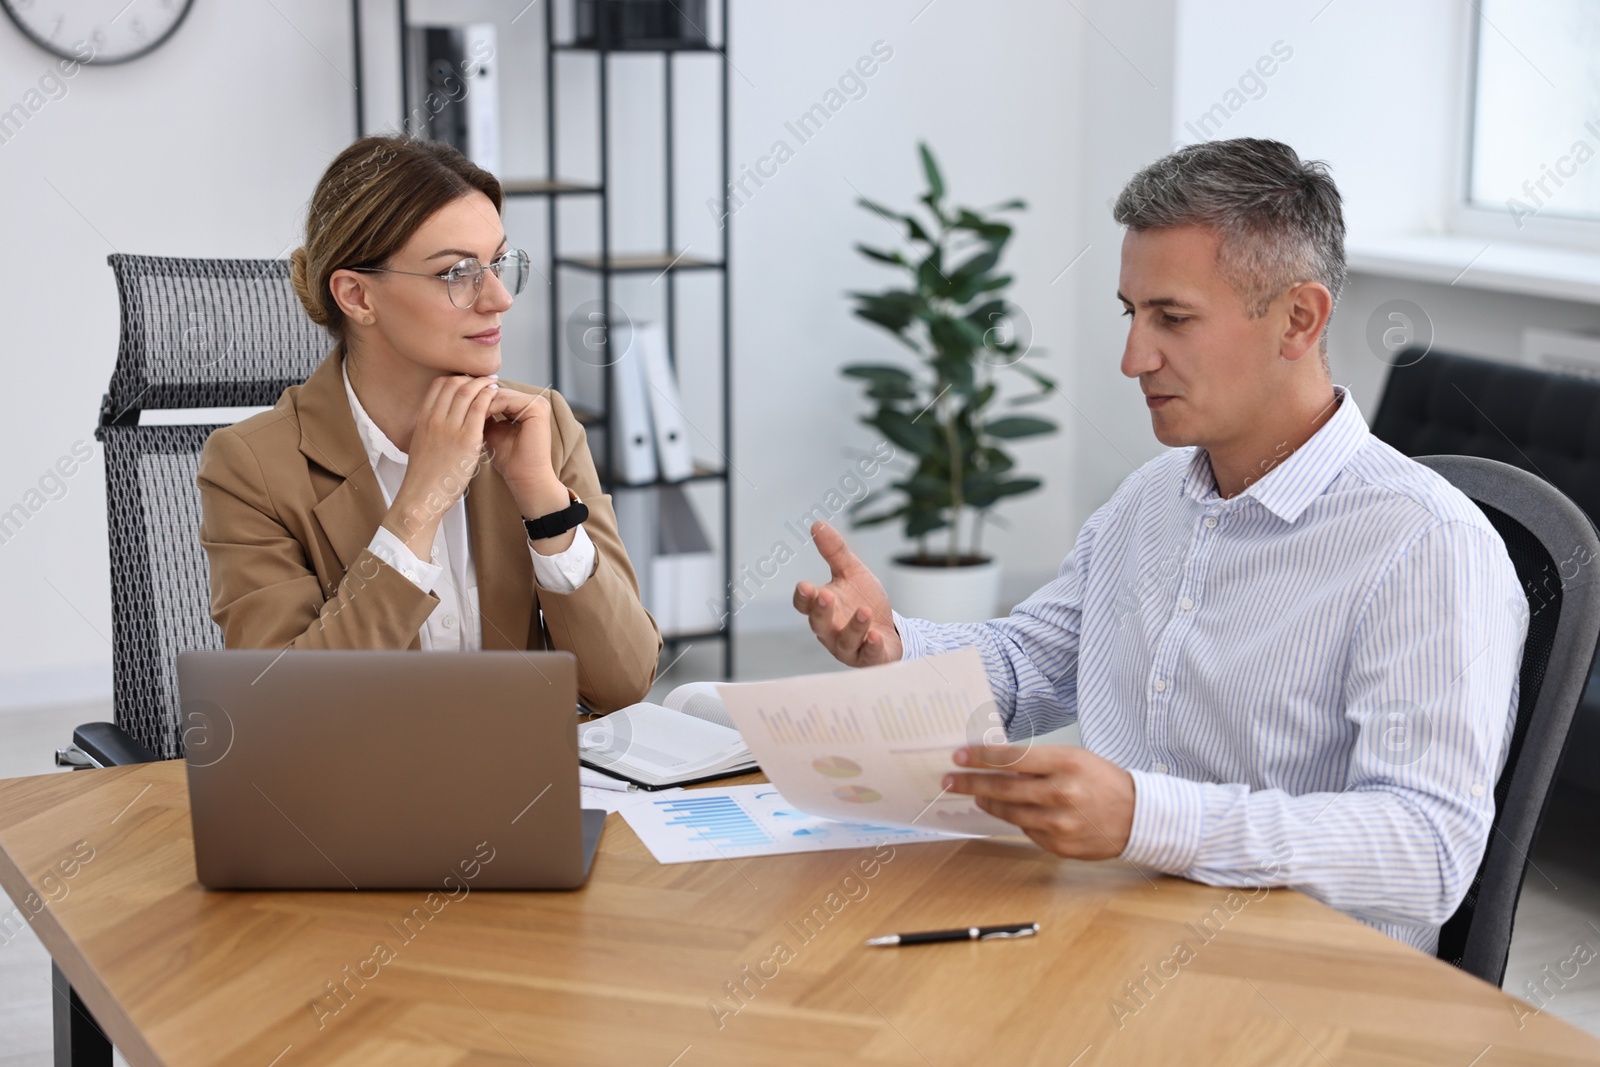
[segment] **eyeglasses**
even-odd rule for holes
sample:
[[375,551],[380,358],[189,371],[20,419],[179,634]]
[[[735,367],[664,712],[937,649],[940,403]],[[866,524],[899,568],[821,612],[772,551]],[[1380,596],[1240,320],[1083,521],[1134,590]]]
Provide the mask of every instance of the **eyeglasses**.
[[465,310],[473,307],[481,293],[485,269],[493,272],[511,295],[515,296],[526,287],[531,267],[529,254],[519,249],[510,249],[488,264],[487,268],[475,257],[463,259],[442,273],[428,274],[376,267],[348,268],[361,273],[394,273],[446,281],[449,298],[453,306]]

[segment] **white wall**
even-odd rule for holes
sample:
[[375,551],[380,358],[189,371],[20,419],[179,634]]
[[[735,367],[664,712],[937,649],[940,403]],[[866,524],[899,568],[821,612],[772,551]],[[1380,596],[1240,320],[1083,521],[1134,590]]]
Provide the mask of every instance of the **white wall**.
[[[67,697],[109,692],[110,618],[103,465],[92,437],[99,401],[114,365],[118,328],[116,288],[104,257],[113,252],[208,256],[278,256],[287,254],[316,176],[351,134],[353,121],[347,75],[350,47],[345,6],[311,0],[279,0],[274,4],[197,3],[175,38],[155,53],[127,65],[80,68],[60,98],[46,101],[0,149],[0,317],[7,384],[0,405],[0,511],[26,500],[43,475],[80,440],[94,446],[95,458],[67,479],[65,496],[46,502],[0,550],[0,705],[36,697],[42,684]],[[0,110],[24,100],[54,62],[6,22],[0,24]]]
[[[942,158],[953,194],[974,206],[1018,195],[1030,201],[1007,260],[1045,360],[1039,366],[1072,387],[1075,288],[1050,282],[1077,250],[1084,41],[1092,32],[1069,7],[952,0],[781,5],[735,0],[732,162],[751,163],[787,134],[783,125],[817,101],[878,40],[894,49],[860,99],[849,102],[733,219],[737,563],[754,563],[787,534],[785,524],[837,484],[856,448],[874,440],[855,420],[866,406],[836,367],[894,353],[892,344],[849,315],[846,289],[883,286],[889,278],[850,250],[856,240],[887,241],[883,224],[853,205],[858,191],[893,205],[910,204],[921,187],[913,145],[926,137]],[[114,362],[118,327],[115,287],[103,257],[114,251],[195,256],[282,256],[298,242],[305,204],[323,167],[353,134],[349,14],[344,3],[278,0],[273,4],[198,3],[174,39],[151,55],[121,67],[83,68],[1,148],[0,311],[10,380],[0,421],[0,510],[23,500],[58,459],[91,438],[97,407]],[[110,620],[103,467],[96,452],[0,551],[0,704],[109,692]],[[1075,533],[1071,409],[1059,400],[1049,405],[1069,432],[1019,447],[1020,467],[1044,475],[1047,489],[1004,509],[1014,529],[985,535],[1017,575],[1051,575]],[[619,191],[616,222],[638,233],[659,224],[651,120],[658,75],[637,64],[618,75],[618,165],[647,192]],[[6,24],[0,24],[0,108],[23,99],[53,62]],[[820,575],[807,547],[740,616],[739,625],[797,625],[786,606],[794,581]],[[540,374],[545,308],[536,288],[508,328],[508,373]],[[713,249],[717,233],[702,204],[715,191],[689,162],[678,208],[696,255]],[[538,117],[537,80],[515,64],[502,72],[508,124]],[[688,118],[715,88],[686,61],[680,112],[687,160],[700,151]],[[370,73],[378,80],[388,69],[386,4],[367,2]],[[522,147],[508,129],[507,169],[529,174],[543,167],[542,143]],[[542,247],[542,210],[518,207],[507,219],[523,244]],[[502,55],[539,36],[543,10],[537,7],[505,36]],[[898,544],[890,530],[854,539],[869,562],[881,562]],[[587,142],[580,124],[562,134],[573,175]],[[586,90],[579,59],[564,60],[563,84],[579,101]],[[377,125],[398,111],[388,92],[375,90],[367,114]],[[715,429],[702,403],[690,415]],[[689,347],[716,342],[688,331]]]

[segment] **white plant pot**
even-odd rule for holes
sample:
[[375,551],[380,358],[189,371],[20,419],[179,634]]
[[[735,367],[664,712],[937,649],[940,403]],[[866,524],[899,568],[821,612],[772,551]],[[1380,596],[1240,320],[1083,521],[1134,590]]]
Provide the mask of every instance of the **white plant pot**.
[[998,615],[1001,568],[998,559],[956,567],[922,566],[903,562],[902,558],[891,561],[883,579],[892,607],[902,615],[937,622],[975,622],[989,619]]

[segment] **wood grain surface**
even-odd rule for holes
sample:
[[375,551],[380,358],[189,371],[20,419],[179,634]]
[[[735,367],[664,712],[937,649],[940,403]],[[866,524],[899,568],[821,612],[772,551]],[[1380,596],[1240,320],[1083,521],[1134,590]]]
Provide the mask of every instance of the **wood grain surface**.
[[[466,1064],[786,1065],[1151,1064],[1571,1064],[1600,1062],[1599,1040],[1291,890],[1226,890],[1144,873],[1127,864],[1060,861],[1024,841],[975,840],[668,866],[658,865],[618,815],[610,817],[588,885],[576,892],[208,892],[196,884],[184,767],[175,762],[0,781],[0,879],[17,908],[0,923],[0,940],[28,920],[131,1065]],[[874,950],[862,940],[883,933],[1029,920],[1043,925],[1034,939]]]

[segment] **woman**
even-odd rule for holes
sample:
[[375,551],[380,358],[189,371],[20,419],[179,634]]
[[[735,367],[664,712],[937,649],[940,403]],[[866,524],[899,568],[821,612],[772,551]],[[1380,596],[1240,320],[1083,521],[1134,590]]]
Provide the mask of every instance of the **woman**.
[[508,247],[501,220],[502,192],[497,180],[448,146],[403,138],[368,137],[342,151],[319,181],[308,215],[305,245],[292,254],[292,283],[308,314],[339,343],[304,384],[287,388],[273,409],[213,433],[203,450],[198,477],[203,509],[200,537],[209,558],[212,612],[229,648],[486,649],[563,649],[578,657],[578,697],[594,711],[609,711],[643,699],[655,675],[662,638],[645,608],[579,423],[562,397],[551,390],[498,381],[501,318],[529,273],[526,255]]

